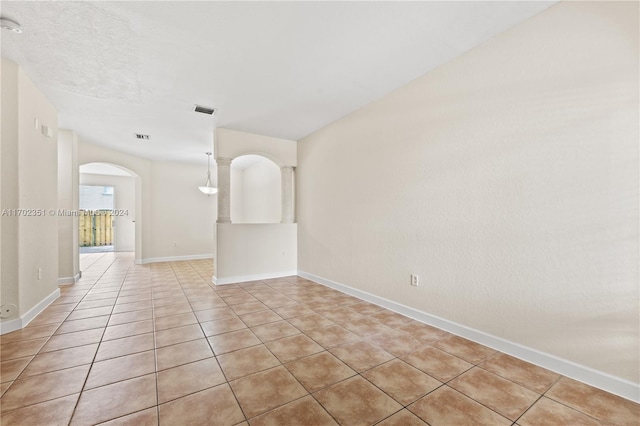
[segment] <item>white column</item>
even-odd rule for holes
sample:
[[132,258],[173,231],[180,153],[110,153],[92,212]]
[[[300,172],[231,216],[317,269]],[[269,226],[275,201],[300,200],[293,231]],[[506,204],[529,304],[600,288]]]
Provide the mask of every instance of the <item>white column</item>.
[[230,166],[233,159],[227,158],[216,158],[217,169],[218,201],[218,214],[217,223],[231,223],[230,210]]
[[281,169],[281,223],[294,223],[294,189],[293,184],[294,168],[291,166],[283,166]]

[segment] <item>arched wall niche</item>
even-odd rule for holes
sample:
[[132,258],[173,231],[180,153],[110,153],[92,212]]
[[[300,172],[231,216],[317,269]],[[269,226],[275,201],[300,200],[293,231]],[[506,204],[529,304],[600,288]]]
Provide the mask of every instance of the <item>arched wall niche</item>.
[[[226,284],[294,275],[297,269],[297,226],[294,213],[295,169],[297,162],[297,142],[293,141],[216,127],[214,143],[218,180],[216,243],[214,274],[212,281],[216,284]],[[270,196],[271,212],[269,218],[257,219],[251,223],[245,222],[245,216],[238,220],[237,205],[233,215],[231,206],[239,200],[237,185],[240,181],[237,172],[232,173],[245,155],[258,155],[269,160],[273,178],[270,187],[275,195]]]
[[281,171],[278,159],[271,155],[260,152],[254,152],[236,156],[231,163],[231,223],[281,223]]
[[242,157],[249,156],[254,156],[263,157],[268,160],[272,162],[279,168],[285,166],[284,162],[276,156],[266,151],[261,151],[252,150],[248,151],[244,151],[233,157],[234,161]]

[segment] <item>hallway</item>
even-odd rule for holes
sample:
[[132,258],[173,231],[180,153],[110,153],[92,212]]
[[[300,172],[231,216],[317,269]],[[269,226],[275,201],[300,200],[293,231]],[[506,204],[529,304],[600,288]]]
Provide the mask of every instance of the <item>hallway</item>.
[[537,424],[637,424],[640,409],[638,405],[344,294],[295,276],[286,278],[214,287],[210,283],[213,262],[205,260],[134,265],[132,253],[81,254],[82,279],[73,286],[62,287],[62,296],[22,330],[1,336],[1,425],[73,424],[84,425],[100,423],[142,425],[259,425],[288,424],[292,425],[371,424],[393,425],[454,424],[528,425]]

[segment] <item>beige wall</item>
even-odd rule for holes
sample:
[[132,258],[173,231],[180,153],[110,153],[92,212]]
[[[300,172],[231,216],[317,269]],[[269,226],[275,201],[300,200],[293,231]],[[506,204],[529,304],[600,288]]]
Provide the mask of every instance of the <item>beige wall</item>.
[[[17,208],[19,204],[18,183],[18,71],[17,65],[3,58],[0,66],[1,90],[1,135],[0,158],[2,173],[2,178],[0,192],[0,207],[4,209]],[[0,216],[0,247],[0,305],[12,304],[17,306],[19,298],[18,245],[18,218],[14,216]],[[0,320],[1,321],[15,319],[19,312],[15,312],[15,314]]]
[[[58,140],[58,209],[77,211],[79,204],[78,193],[79,177],[77,153],[77,135],[70,130],[60,129]],[[80,270],[78,252],[79,230],[78,217],[74,215],[58,217],[58,271],[60,284],[72,284],[78,279]]]
[[297,224],[217,224],[217,267],[214,280],[215,284],[224,284],[295,275],[297,263]]
[[[206,165],[164,162],[152,162],[151,204],[152,211],[151,220],[151,234],[146,236],[144,244],[148,244],[147,258],[156,258],[190,256],[212,256],[214,243],[213,236],[213,229],[217,217],[216,202],[216,196],[207,196],[198,190],[206,177]],[[215,163],[212,167],[212,184],[216,187],[216,173]]]
[[262,155],[272,160],[279,166],[287,165],[290,166],[296,166],[297,160],[297,145],[296,141],[282,139],[233,130],[222,128],[217,128],[216,131],[214,156],[217,158],[235,158],[243,155],[252,154]]
[[[55,209],[57,205],[57,112],[54,107],[35,86],[20,68],[19,73],[19,146],[18,171],[20,202],[20,208],[36,208]],[[19,219],[20,295],[20,313],[25,313],[57,289],[58,271],[58,243],[57,216],[46,215],[40,218],[23,217]],[[50,127],[53,134],[51,138],[44,137],[40,129],[34,128],[34,118],[38,118],[41,124]],[[37,278],[37,269],[41,269],[41,279]]]
[[[636,384],[639,380],[638,191],[638,2],[567,2],[552,7],[536,17],[300,141],[298,151],[299,270],[332,280],[471,328]],[[411,272],[420,276],[420,287],[409,285]]]
[[[189,258],[210,257],[213,251],[213,226],[216,216],[215,197],[208,197],[197,190],[206,176],[206,165],[184,163],[151,161],[80,141],[78,150],[79,164],[101,162],[113,164],[123,167],[136,174],[136,204],[135,209],[136,231],[136,262],[143,263],[180,258]],[[215,186],[215,164],[211,175]]]
[[230,199],[231,219],[233,223],[239,223],[244,222],[243,188],[244,186],[244,170],[236,167],[235,168],[232,162],[230,169]]
[[[28,214],[17,217],[2,217],[2,304],[15,304],[18,312],[4,320],[15,320],[20,317],[22,326],[44,306],[40,306],[58,295],[58,222],[55,214],[46,214],[50,209],[57,210],[57,111],[18,66],[2,59],[2,209],[25,209],[29,211],[43,210],[43,214]],[[51,136],[47,137],[42,132],[41,124],[50,127]],[[34,125],[37,118],[39,126]]]

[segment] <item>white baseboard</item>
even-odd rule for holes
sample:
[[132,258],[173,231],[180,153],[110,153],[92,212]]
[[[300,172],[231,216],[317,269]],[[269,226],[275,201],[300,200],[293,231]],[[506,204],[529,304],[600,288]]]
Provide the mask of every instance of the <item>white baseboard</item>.
[[204,254],[200,255],[186,255],[182,256],[162,257],[139,259],[135,259],[135,264],[145,264],[161,262],[180,261],[193,260],[212,259],[214,255],[210,254]]
[[285,277],[294,275],[298,275],[296,270],[291,270],[289,271],[284,271],[267,273],[250,275],[242,276],[219,278],[215,276],[212,277],[212,283],[216,285],[222,285],[253,281],[269,279]]
[[550,354],[506,340],[501,338],[418,310],[401,304],[337,282],[299,270],[296,274],[302,277],[388,309],[403,315],[481,344],[539,366],[630,400],[636,402],[640,402],[640,385]]
[[21,317],[16,319],[0,323],[0,335],[21,329],[28,325],[34,318],[52,303],[60,296],[60,289],[58,288],[46,297]]
[[33,319],[59,297],[61,293],[59,288],[56,288],[53,292],[36,305],[21,317],[22,319],[22,327],[24,327],[30,323]]
[[58,278],[58,285],[61,286],[71,285],[74,284],[79,280],[81,276],[81,272],[78,272],[75,276],[71,277],[66,277]]
[[0,323],[0,335],[19,330],[22,328],[22,320],[21,318],[17,318],[12,320],[6,321]]

